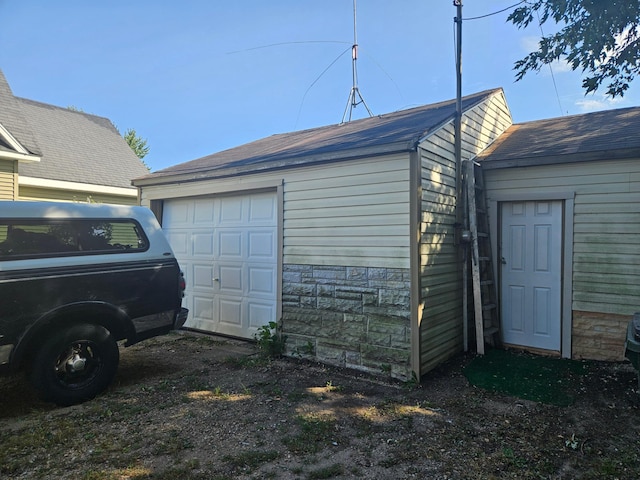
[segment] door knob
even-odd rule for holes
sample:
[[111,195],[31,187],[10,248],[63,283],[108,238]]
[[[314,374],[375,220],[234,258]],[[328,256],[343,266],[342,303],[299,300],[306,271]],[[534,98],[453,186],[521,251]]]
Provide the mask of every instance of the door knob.
[[503,257],[501,257],[501,263],[504,265],[508,264],[507,263],[505,258]]

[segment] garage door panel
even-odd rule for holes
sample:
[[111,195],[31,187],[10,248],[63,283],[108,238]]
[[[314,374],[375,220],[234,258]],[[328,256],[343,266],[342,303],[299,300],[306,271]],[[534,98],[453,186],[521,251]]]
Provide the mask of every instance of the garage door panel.
[[255,296],[273,298],[275,297],[275,268],[254,267],[250,267],[248,271],[248,296],[250,297]]
[[224,230],[220,229],[217,233],[218,243],[218,249],[217,256],[221,259],[230,259],[241,260],[243,257],[243,232],[239,230]]
[[248,199],[249,204],[248,213],[248,223],[255,225],[261,224],[268,225],[274,224],[277,217],[276,200],[275,195],[266,194],[258,195],[253,196]]
[[186,200],[173,200],[170,202],[165,202],[163,209],[163,224],[170,224],[174,228],[182,226],[191,226],[192,222],[190,220],[190,206],[193,202]]
[[213,257],[214,249],[214,243],[213,234],[210,232],[194,232],[191,237],[192,253],[195,256],[205,256],[209,258]]
[[243,197],[229,197],[225,198],[221,198],[219,202],[219,218],[218,225],[222,226],[239,225],[244,223],[244,213],[243,204],[245,203]]
[[230,326],[241,327],[242,325],[242,300],[240,299],[225,298],[220,300],[219,305],[219,322]]
[[194,201],[193,212],[193,225],[204,225],[208,226],[212,225],[215,220],[214,214],[215,210],[214,202],[211,201],[211,199],[201,199]]
[[275,303],[263,303],[252,301],[248,303],[249,316],[250,322],[249,327],[256,330],[262,326],[267,324],[275,318]]
[[221,265],[219,268],[219,293],[222,294],[237,295],[241,296],[243,293],[244,278],[242,266],[228,265]]
[[249,231],[248,234],[247,260],[252,261],[261,261],[274,262],[276,252],[274,247],[275,243],[275,232],[272,230],[263,231],[262,229],[257,231]]
[[191,279],[191,284],[194,290],[196,290],[200,288],[204,288],[208,291],[213,288],[214,284],[214,274],[212,265],[206,265],[198,264],[193,266],[193,275]]

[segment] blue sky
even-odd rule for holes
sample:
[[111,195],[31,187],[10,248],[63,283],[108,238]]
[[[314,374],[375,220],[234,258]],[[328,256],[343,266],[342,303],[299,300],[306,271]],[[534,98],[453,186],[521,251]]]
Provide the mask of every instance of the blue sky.
[[[16,96],[65,107],[72,106],[111,119],[121,131],[131,128],[148,141],[151,150],[145,161],[154,171],[278,133],[339,123],[343,118],[352,83],[350,46],[353,42],[353,0],[179,0],[102,0],[0,0],[0,66]],[[359,91],[374,115],[455,98],[455,8],[450,0],[358,0],[357,5],[357,32],[359,51],[357,66]],[[508,11],[491,17],[463,21],[463,95],[502,86],[515,122],[639,105],[640,90],[636,81],[623,99],[610,100],[600,94],[585,96],[581,88],[581,75],[560,64],[553,65],[553,77],[548,68],[514,83],[513,63],[528,53],[541,34],[538,25],[521,31],[506,22]],[[483,16],[512,5],[516,0],[464,1],[463,18]],[[363,104],[353,110],[353,119],[368,116]]]

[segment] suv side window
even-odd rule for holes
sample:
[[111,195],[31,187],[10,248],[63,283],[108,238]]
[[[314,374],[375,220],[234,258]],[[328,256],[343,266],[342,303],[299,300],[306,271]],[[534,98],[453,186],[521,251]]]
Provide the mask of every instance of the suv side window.
[[0,260],[60,256],[132,252],[146,251],[149,246],[148,240],[139,224],[133,219],[94,220],[88,219],[2,219],[0,223]]

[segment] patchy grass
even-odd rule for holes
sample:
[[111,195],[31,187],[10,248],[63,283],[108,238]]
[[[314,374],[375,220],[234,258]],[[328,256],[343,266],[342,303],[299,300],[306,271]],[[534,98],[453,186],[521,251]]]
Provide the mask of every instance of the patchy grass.
[[574,380],[572,405],[557,406],[473,386],[461,372],[474,358],[462,356],[426,376],[421,384],[409,388],[391,381],[296,359],[264,359],[242,343],[210,341],[208,337],[185,334],[148,342],[121,350],[122,362],[113,386],[93,401],[61,410],[37,401],[17,377],[0,379],[3,394],[0,398],[0,479],[69,478],[84,480],[187,480],[379,478],[475,478],[528,479],[578,478],[592,480],[603,478],[640,479],[640,402],[635,371],[626,364],[591,363]]

